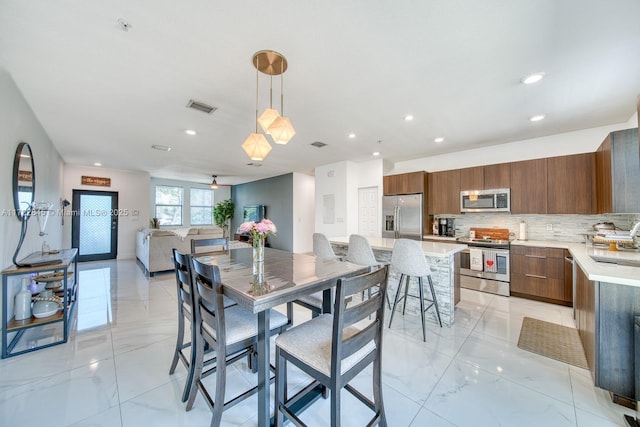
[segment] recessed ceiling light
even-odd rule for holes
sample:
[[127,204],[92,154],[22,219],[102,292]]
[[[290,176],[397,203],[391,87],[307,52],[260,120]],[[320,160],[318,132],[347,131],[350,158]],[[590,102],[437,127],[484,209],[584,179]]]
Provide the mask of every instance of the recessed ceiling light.
[[94,162],[93,165],[96,166],[102,166],[102,163],[98,162]]
[[185,133],[188,135],[189,135],[193,136],[197,134],[197,132],[196,131],[191,129],[187,129],[186,131],[185,129]]
[[356,134],[354,133],[349,133],[348,136],[349,139],[354,139],[356,136]]
[[160,145],[152,145],[152,148],[156,150],[169,152],[170,150],[171,152],[171,147],[164,146]]
[[524,84],[532,84],[538,82],[544,78],[545,74],[544,72],[537,72],[528,75],[522,78],[521,81]]
[[444,138],[442,137],[438,137],[434,139],[435,144],[436,143],[440,143],[444,141]]
[[375,151],[377,152],[373,152],[372,155],[374,156],[378,156],[382,153]]
[[406,115],[404,118],[405,121],[412,121],[414,118],[414,116],[412,115]]
[[546,115],[544,114],[539,114],[537,115],[531,116],[529,120],[532,122],[536,122],[545,119]]

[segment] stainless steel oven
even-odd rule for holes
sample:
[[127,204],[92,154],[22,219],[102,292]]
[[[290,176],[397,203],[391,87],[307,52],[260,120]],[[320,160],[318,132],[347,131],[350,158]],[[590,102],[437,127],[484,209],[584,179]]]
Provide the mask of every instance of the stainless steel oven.
[[510,296],[510,261],[509,246],[508,242],[497,243],[485,240],[477,242],[460,240],[462,242],[470,246],[461,253],[460,274],[460,286],[464,288],[472,289],[496,294],[506,296]]

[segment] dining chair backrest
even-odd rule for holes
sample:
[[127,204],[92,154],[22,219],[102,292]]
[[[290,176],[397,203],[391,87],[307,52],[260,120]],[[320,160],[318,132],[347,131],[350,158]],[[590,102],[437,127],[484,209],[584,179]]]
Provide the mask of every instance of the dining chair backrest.
[[[214,247],[212,246],[221,247],[223,252],[229,250],[229,238],[209,238],[207,239],[191,239],[191,253],[196,253],[197,247]],[[220,249],[216,249],[216,251],[220,251]]]
[[316,256],[320,258],[335,259],[336,256],[330,243],[328,239],[325,234],[319,233],[313,233],[313,251]]
[[430,268],[425,256],[423,249],[418,241],[407,239],[399,239],[395,241],[392,252],[391,263],[392,267],[402,274],[410,276],[419,277],[429,276],[430,272]]
[[[384,265],[371,272],[353,277],[339,279],[337,283],[333,319],[333,339],[331,359],[331,377],[338,378],[346,368],[341,363],[370,343],[374,342],[376,349],[358,362],[358,365],[366,366],[374,360],[381,357],[381,352],[384,309],[384,302],[386,289],[388,266]],[[380,287],[370,297],[358,303],[352,296],[360,294],[374,287]],[[358,328],[353,327],[358,322]],[[363,321],[367,322],[365,324],[359,323]],[[359,332],[353,333],[354,329]]]
[[186,305],[190,311],[194,301],[193,301],[191,281],[191,259],[189,255],[180,253],[177,249],[173,248],[172,250],[175,269],[178,298],[178,303],[180,308],[185,308],[184,305]]
[[349,245],[347,255],[345,260],[352,263],[360,265],[373,266],[380,264],[376,259],[371,247],[366,238],[357,234],[352,234],[349,238]]
[[216,349],[217,352],[222,352],[226,342],[226,334],[224,310],[224,302],[221,278],[218,266],[200,262],[195,257],[192,261],[193,267],[194,301],[196,316],[196,324],[205,323],[216,332],[212,337],[219,345]]

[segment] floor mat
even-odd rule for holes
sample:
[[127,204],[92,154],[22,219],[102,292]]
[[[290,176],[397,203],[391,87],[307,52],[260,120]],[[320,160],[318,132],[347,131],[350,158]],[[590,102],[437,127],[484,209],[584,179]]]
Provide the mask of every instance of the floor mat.
[[556,324],[532,318],[525,317],[522,326],[518,343],[519,348],[579,367],[588,369],[587,362],[577,329]]

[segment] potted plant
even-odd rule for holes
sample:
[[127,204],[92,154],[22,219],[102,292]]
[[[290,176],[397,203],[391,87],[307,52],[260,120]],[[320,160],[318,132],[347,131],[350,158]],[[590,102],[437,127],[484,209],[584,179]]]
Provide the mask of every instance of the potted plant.
[[223,201],[216,204],[213,210],[214,219],[215,223],[223,229],[223,237],[228,237],[230,222],[234,215],[234,211],[235,207],[231,199],[228,199]]

